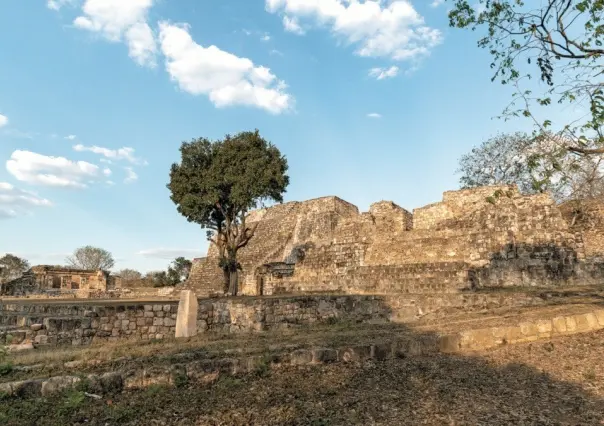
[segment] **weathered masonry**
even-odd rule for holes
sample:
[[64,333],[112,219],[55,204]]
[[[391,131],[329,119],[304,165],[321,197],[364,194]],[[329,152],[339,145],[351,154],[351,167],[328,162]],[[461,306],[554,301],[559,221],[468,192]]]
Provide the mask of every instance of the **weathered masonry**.
[[12,295],[16,296],[37,293],[62,293],[78,291],[88,294],[90,292],[105,292],[120,285],[117,278],[102,270],[88,270],[59,266],[39,265],[33,267],[21,277],[3,285],[1,294]]
[[[590,210],[591,221],[571,220],[573,206],[557,206],[547,194],[523,195],[512,187],[491,187],[445,192],[441,201],[410,212],[391,202],[384,201],[372,204],[368,212],[360,213],[356,206],[336,197],[327,197],[301,202],[292,202],[249,213],[248,222],[258,223],[256,235],[240,253],[242,268],[240,286],[243,295],[292,294],[330,292],[350,294],[400,294],[453,293],[472,289],[526,286],[547,287],[604,283],[604,207],[596,203]],[[214,247],[210,247],[207,257],[195,260],[189,280],[185,285],[203,296],[222,293],[222,277]],[[489,198],[497,191],[502,195],[498,199]]]

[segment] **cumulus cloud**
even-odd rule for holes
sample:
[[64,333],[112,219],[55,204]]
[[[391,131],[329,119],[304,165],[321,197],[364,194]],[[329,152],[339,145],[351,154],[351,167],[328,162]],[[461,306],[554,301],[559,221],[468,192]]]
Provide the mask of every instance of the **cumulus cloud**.
[[126,174],[126,178],[124,179],[124,183],[132,183],[138,180],[138,176],[136,172],[130,167],[125,167]]
[[172,260],[176,258],[181,256],[187,258],[191,258],[199,256],[205,256],[204,252],[198,249],[189,249],[167,248],[157,248],[153,249],[141,250],[137,254],[148,258],[152,258]]
[[303,35],[305,34],[305,30],[301,27],[297,18],[295,17],[290,17],[286,15],[283,18],[283,24],[285,31],[293,33],[299,35]]
[[[103,147],[95,146],[85,146],[81,144],[73,145],[73,150],[80,152],[86,152],[86,151],[101,155],[108,159],[117,160],[124,160],[137,165],[145,165],[148,163],[140,158],[134,156],[135,149],[130,147],[124,147],[117,149],[111,149]],[[100,160],[104,162],[111,163],[111,161],[103,161],[104,159]]]
[[149,9],[153,6],[154,0],[86,0],[82,8],[83,14],[75,18],[73,23],[75,27],[93,32],[98,33],[111,42],[125,42],[128,46],[130,57],[140,65],[152,67],[156,66],[157,45],[153,31],[147,22],[147,16]]
[[0,114],[0,128],[6,126],[8,123],[8,118],[4,115]]
[[77,136],[72,134],[67,136],[64,139],[73,141],[74,140],[78,137]]
[[431,4],[430,3],[430,7],[434,8],[438,7],[443,4],[445,0],[433,0]]
[[383,68],[377,67],[370,69],[369,74],[370,77],[374,77],[378,80],[395,77],[398,73],[400,69],[396,66],[392,66],[389,68]]
[[265,0],[266,10],[270,13],[284,13],[288,20],[284,20],[284,26],[296,19],[306,19],[316,24],[329,27],[332,33],[350,44],[357,46],[356,55],[369,57],[385,57],[395,60],[410,60],[429,54],[430,50],[441,42],[442,36],[440,31],[426,25],[423,19],[408,0],[394,0],[389,2],[348,0]]
[[186,25],[175,25],[165,22],[160,22],[160,32],[159,36],[161,49],[166,58],[166,70],[182,90],[194,95],[207,95],[212,103],[218,107],[241,105],[258,107],[276,115],[291,108],[293,103],[293,97],[286,92],[286,84],[277,78],[267,67],[255,66],[251,60],[233,55],[214,46],[205,47],[196,43],[192,38]]
[[82,161],[73,161],[63,157],[57,157],[47,156],[29,151],[16,150],[12,154],[11,158],[6,163],[6,168],[9,173],[14,176],[17,180],[31,184],[46,186],[73,188],[84,188],[87,186],[85,182],[99,178],[102,174],[100,168],[93,164]]
[[370,118],[381,118],[382,116],[381,114],[377,113],[371,113],[367,114],[367,117]]
[[0,219],[15,217],[21,214],[25,214],[29,213],[31,208],[38,207],[49,207],[53,204],[48,200],[40,197],[35,193],[19,189],[8,183],[4,182],[0,182]]

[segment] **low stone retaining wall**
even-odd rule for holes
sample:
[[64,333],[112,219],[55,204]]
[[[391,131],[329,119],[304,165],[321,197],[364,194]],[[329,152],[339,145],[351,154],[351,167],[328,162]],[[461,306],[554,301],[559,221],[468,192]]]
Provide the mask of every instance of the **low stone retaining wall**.
[[160,339],[174,336],[178,306],[176,302],[163,302],[144,304],[115,304],[108,306],[89,304],[72,305],[66,304],[15,304],[3,304],[0,311],[1,323],[4,329],[0,331],[0,344],[18,344],[25,341],[31,341],[35,344],[46,345],[83,345],[101,341],[114,341],[122,339]]
[[525,321],[515,325],[507,326],[500,326],[467,330],[443,336],[441,340],[441,351],[446,352],[457,352],[482,350],[509,344],[521,343],[586,332],[590,332],[604,329],[604,308],[585,313],[547,318],[536,319],[532,321]]
[[[195,323],[187,324],[187,329],[195,333],[219,332],[224,333],[254,332],[316,324],[393,322],[402,323],[412,323],[420,319],[441,320],[455,314],[485,311],[494,309],[545,305],[557,296],[522,293],[484,293],[465,292],[454,294],[412,294],[396,296],[382,295],[324,295],[198,299],[196,313],[187,317]],[[0,344],[16,344],[29,341],[42,345],[85,345],[93,342],[112,341],[123,339],[161,339],[175,336],[178,301],[95,301],[86,302],[30,301],[1,301],[0,306]]]
[[523,322],[514,326],[482,328],[441,335],[431,332],[412,332],[407,335],[368,344],[335,348],[318,347],[279,353],[249,355],[238,358],[217,358],[189,361],[195,354],[185,353],[171,357],[183,359],[181,363],[166,365],[154,365],[126,371],[114,371],[96,374],[56,376],[49,378],[0,383],[0,396],[13,397],[30,397],[45,396],[75,387],[85,391],[97,394],[120,391],[124,389],[139,389],[154,385],[180,386],[189,383],[206,383],[214,381],[222,374],[233,375],[280,367],[345,362],[361,363],[369,360],[380,361],[394,358],[442,353],[459,353],[486,349],[507,344],[534,341],[554,337],[604,329],[604,309],[585,313]]

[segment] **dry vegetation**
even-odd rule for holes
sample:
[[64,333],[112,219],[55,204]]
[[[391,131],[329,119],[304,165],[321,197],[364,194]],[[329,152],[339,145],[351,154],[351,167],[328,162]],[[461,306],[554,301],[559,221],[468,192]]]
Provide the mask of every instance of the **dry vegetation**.
[[445,355],[399,359],[381,363],[368,362],[361,366],[342,364],[268,370],[237,377],[222,377],[212,384],[203,386],[183,382],[175,389],[155,386],[142,390],[104,396],[102,400],[91,399],[76,391],[51,398],[0,401],[0,423],[4,425],[110,425],[119,424],[142,425],[403,425],[498,425],[521,424],[556,425],[604,425],[604,369],[600,361],[604,348],[604,332],[558,338],[550,342],[512,346],[472,356]]

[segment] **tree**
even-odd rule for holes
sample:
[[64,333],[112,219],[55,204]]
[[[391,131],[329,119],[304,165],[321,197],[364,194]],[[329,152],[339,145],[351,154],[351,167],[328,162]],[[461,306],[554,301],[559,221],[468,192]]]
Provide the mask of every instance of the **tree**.
[[192,262],[184,257],[177,257],[168,268],[168,276],[175,285],[187,280],[192,266]]
[[166,271],[149,271],[145,276],[145,281],[151,283],[153,287],[161,287],[173,285],[170,280]]
[[[493,58],[491,66],[494,71],[493,80],[499,80],[504,84],[513,84],[517,88],[510,105],[504,112],[505,117],[529,117],[534,121],[537,133],[555,132],[562,147],[580,154],[604,154],[604,135],[602,131],[604,120],[603,66],[602,62],[604,35],[602,16],[604,9],[604,0],[546,0],[538,2],[527,2],[515,0],[453,0],[454,6],[449,14],[450,26],[475,29],[485,27],[486,35],[478,41],[478,45],[489,50]],[[555,103],[564,104],[585,105],[589,111],[584,117],[565,123],[554,123],[546,117],[539,118],[540,114]],[[548,88],[544,93],[534,94],[522,86],[534,76],[535,71]]]
[[138,271],[131,269],[126,268],[121,270],[116,274],[121,277],[122,281],[125,283],[130,283],[136,281],[138,281],[142,279],[142,274]]
[[10,254],[6,254],[0,258],[0,285],[7,282],[18,278],[22,276],[24,272],[30,269],[30,266],[28,261],[17,256]]
[[73,255],[66,258],[66,261],[69,266],[80,269],[93,270],[109,270],[114,266],[115,262],[111,253],[104,249],[91,246],[86,246],[78,248],[74,251]]
[[241,267],[237,259],[238,250],[246,246],[254,234],[257,224],[249,226],[246,222],[246,215],[250,209],[256,208],[269,201],[282,202],[284,193],[289,182],[289,178],[286,174],[288,166],[285,158],[274,145],[262,138],[257,130],[253,132],[241,132],[232,137],[228,135],[222,140],[211,141],[205,138],[201,138],[188,142],[183,142],[180,148],[181,162],[172,165],[168,187],[171,192],[171,198],[178,210],[188,221],[196,223],[207,230],[208,240],[217,247],[219,256],[219,267],[223,269],[225,290],[236,296],[238,289],[238,271]]
[[542,136],[535,138],[523,133],[501,134],[487,140],[460,159],[458,173],[461,173],[460,183],[463,188],[491,185],[501,185],[516,184],[523,193],[535,193],[549,191],[558,202],[572,199],[601,197],[604,193],[604,177],[602,173],[603,158],[599,157],[577,156],[564,149],[560,153],[560,148],[553,135]]

